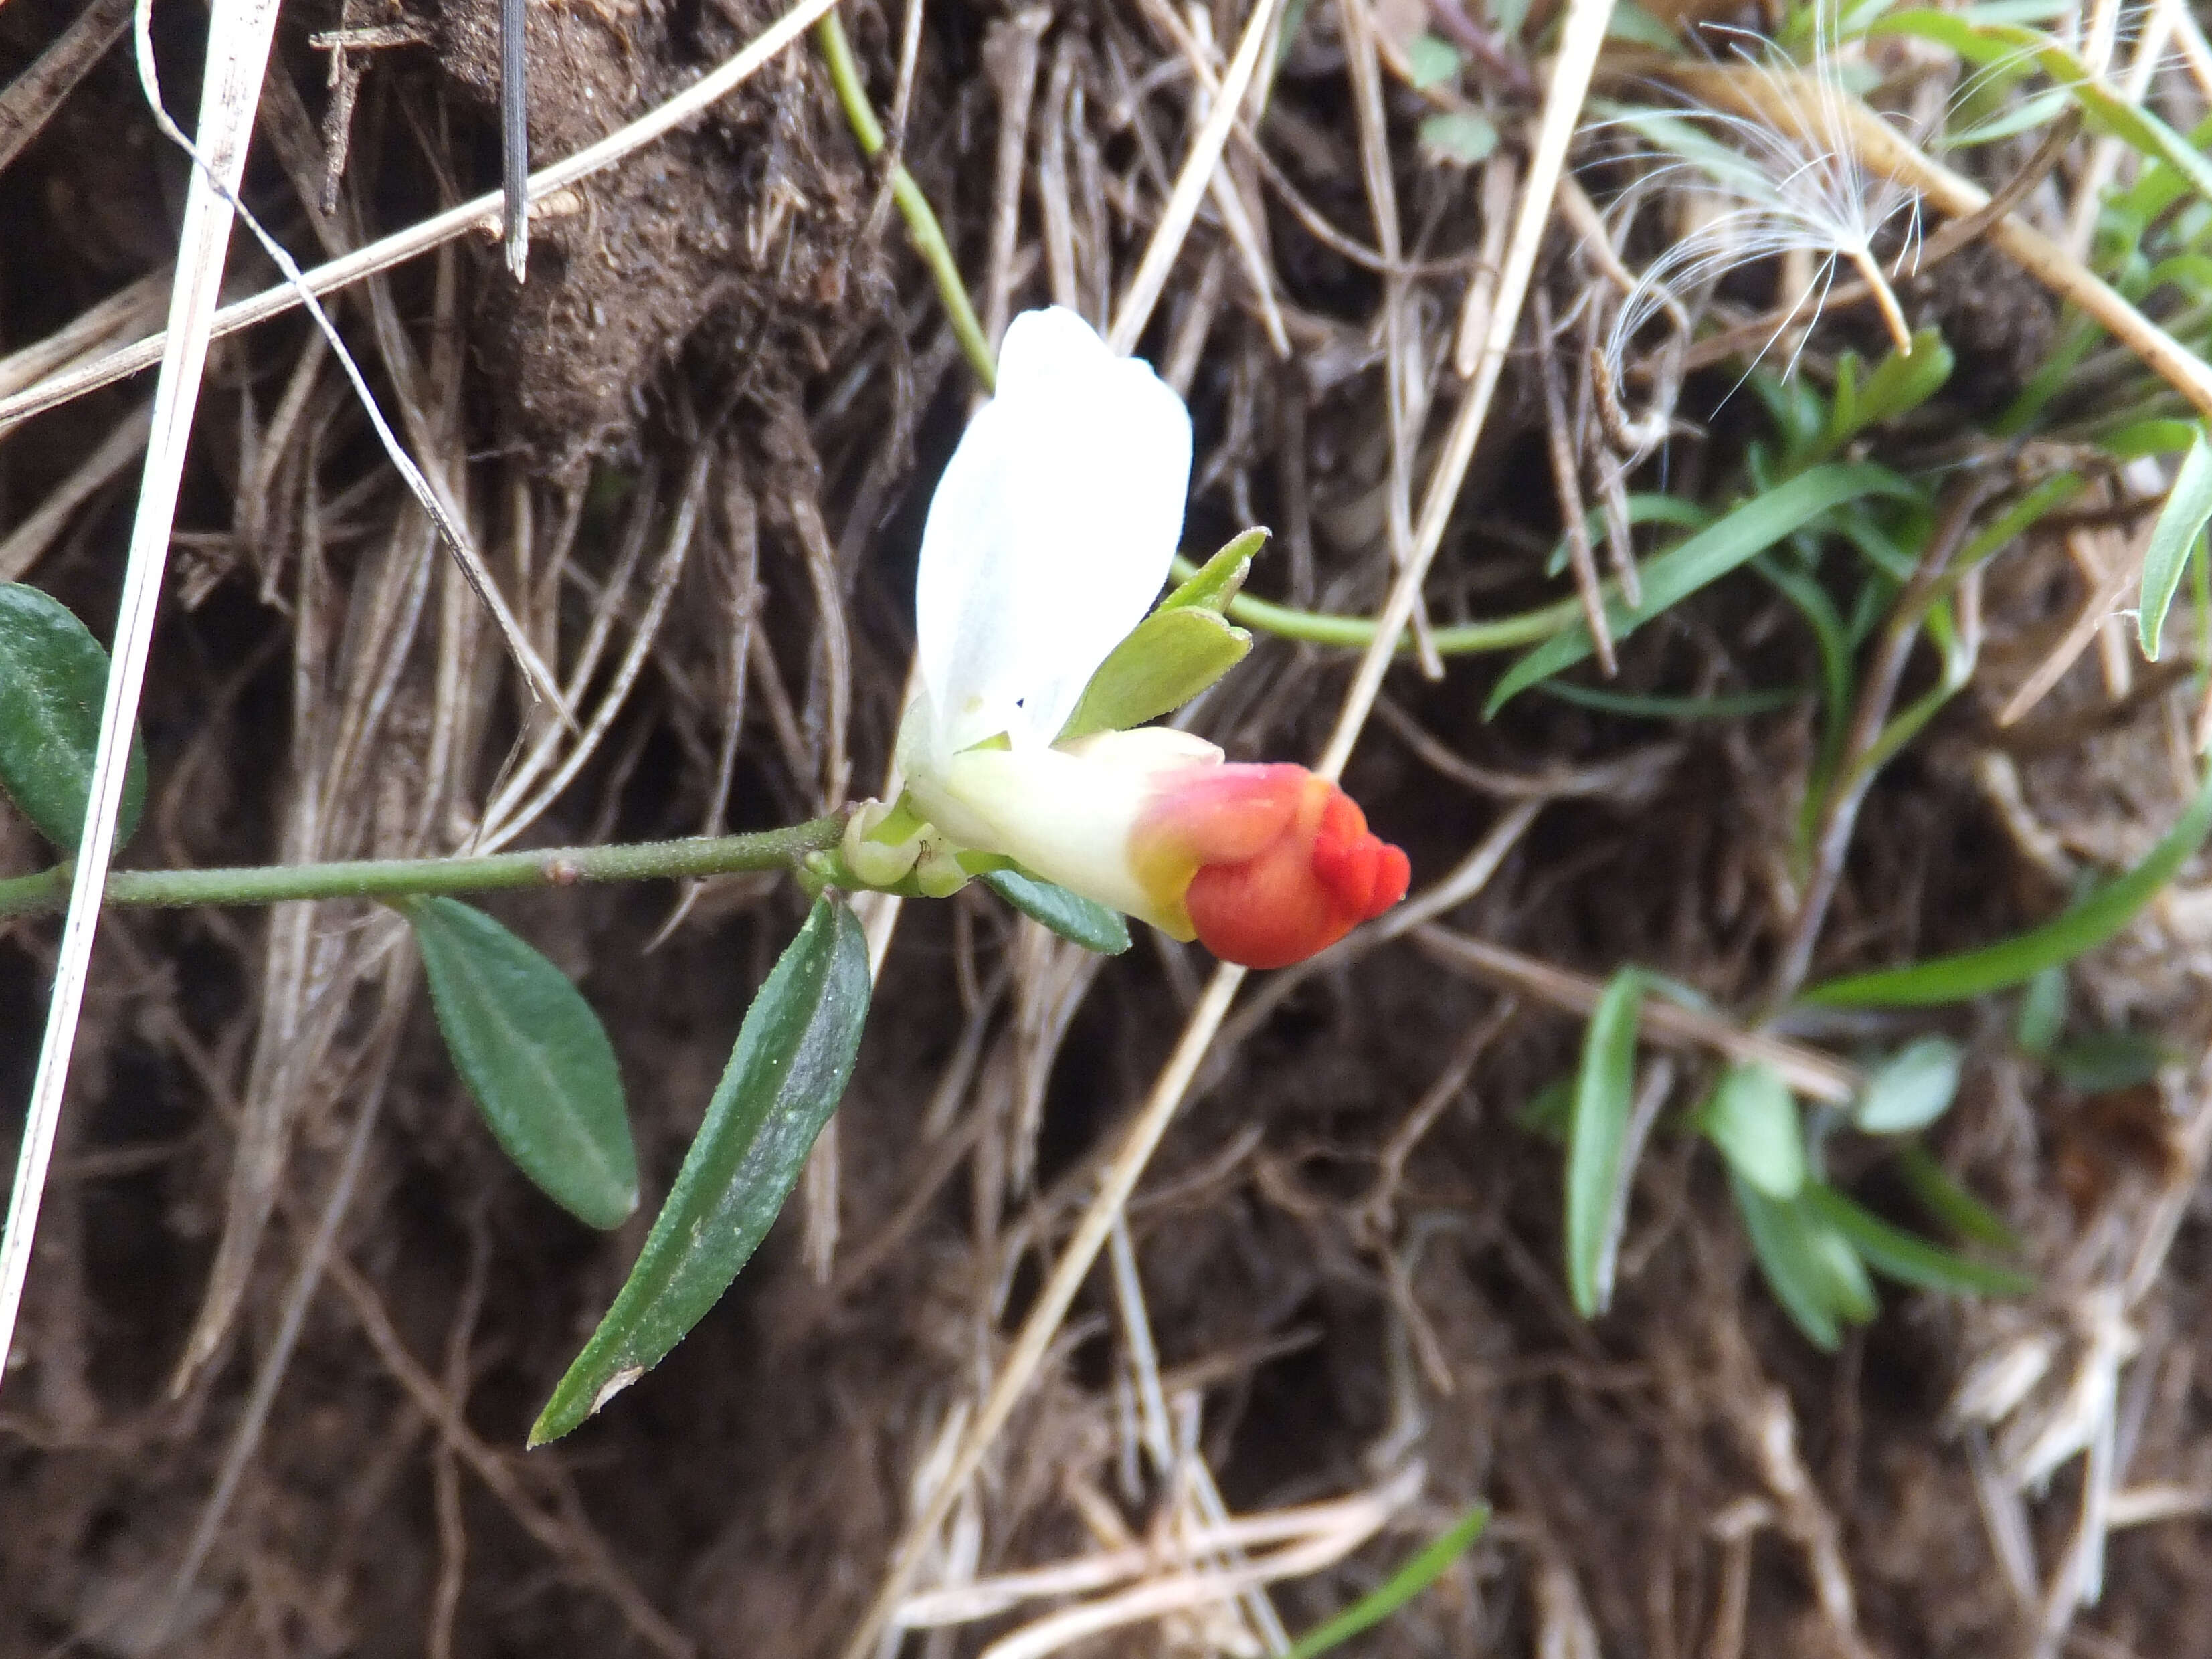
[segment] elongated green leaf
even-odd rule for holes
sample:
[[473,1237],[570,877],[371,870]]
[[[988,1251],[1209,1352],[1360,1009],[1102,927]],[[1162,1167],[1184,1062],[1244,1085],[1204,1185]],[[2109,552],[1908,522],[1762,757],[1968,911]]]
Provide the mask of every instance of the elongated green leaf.
[[1731,1172],[1733,1192],[1764,1276],[1801,1331],[1819,1346],[1834,1348],[1842,1322],[1864,1322],[1878,1311],[1878,1298],[1856,1248],[1841,1230],[1811,1203],[1817,1182],[1808,1181],[1796,1196],[1785,1203],[1771,1199]]
[[1876,1271],[1893,1279],[1923,1288],[1959,1294],[2015,1296],[2033,1290],[2034,1279],[2016,1272],[1974,1261],[1956,1255],[1881,1219],[1833,1188],[1816,1182],[1807,1185],[1803,1200],[1814,1215],[1833,1228]]
[[1898,1170],[1915,1198],[1930,1215],[1960,1237],[2016,1255],[2024,1249],[2024,1243],[2000,1216],[1960,1185],[1925,1147],[1909,1144],[1901,1149],[1897,1163]]
[[1622,1167],[1632,1104],[1633,1066],[1646,975],[1634,968],[1619,969],[1607,982],[1589,1020],[1575,1083],[1568,1137],[1565,1198],[1566,1268],[1573,1305],[1586,1318],[1602,1312],[1610,1301],[1614,1243],[1613,1222],[1619,1188],[1632,1173]]
[[1869,1133],[1892,1134],[1918,1131],[1936,1121],[1950,1107],[1959,1087],[1963,1056],[1959,1046],[1947,1038],[1930,1035],[1914,1040],[1874,1071],[1853,1109],[1853,1120],[1858,1128]]
[[1731,1169],[1731,1191],[1757,1261],[1771,1291],[1806,1338],[1822,1350],[1832,1352],[1839,1346],[1840,1331],[1828,1273],[1825,1271],[1794,1205],[1770,1199]]
[[1091,679],[1060,735],[1063,740],[1103,732],[1127,730],[1174,711],[1214,684],[1250,651],[1251,635],[1209,607],[1194,605],[1156,610],[1115,647]]
[[2154,661],[2159,657],[2164,622],[2191,553],[2212,515],[2212,446],[2201,428],[2181,463],[2177,477],[2152,530],[2145,554],[2140,599],[2139,635],[2144,655]]
[[1563,679],[1543,682],[1535,689],[1562,702],[1601,712],[1650,720],[1691,721],[1737,720],[1790,708],[1814,694],[1809,688],[1785,688],[1734,694],[1717,694],[1706,697],[1617,692],[1602,687],[1579,685]]
[[2092,1033],[2054,1047],[2045,1058],[2051,1071],[2066,1086],[2086,1095],[2122,1091],[2153,1081],[2164,1066],[2180,1058],[2175,1051],[2147,1034],[2122,1030]]
[[1697,1127],[1721,1150],[1735,1172],[1769,1197],[1784,1200],[1794,1196],[1806,1178],[1802,1133],[1796,1103],[1782,1076],[1769,1065],[1756,1061],[1729,1066],[1696,1115]]
[[1838,978],[1813,988],[1802,999],[1808,1003],[1832,1006],[1936,1006],[2024,982],[2046,969],[2067,963],[2118,933],[2154,897],[2212,830],[2212,769],[2208,769],[2204,781],[2173,828],[2137,866],[2038,927],[1979,949],[1905,967]]
[[[75,856],[82,832],[108,674],[108,655],[72,612],[39,589],[19,584],[0,584],[0,786],[37,828],[64,856]],[[114,845],[118,848],[129,840],[140,818],[146,787],[146,763],[143,741],[135,731]]]
[[1314,1659],[1383,1620],[1432,1583],[1480,1537],[1491,1517],[1489,1506],[1478,1504],[1443,1533],[1419,1550],[1384,1582],[1347,1608],[1299,1637],[1290,1648],[1285,1659]]
[[1859,383],[1854,376],[1839,376],[1836,395],[1818,451],[1819,458],[1835,455],[1863,431],[1916,409],[1943,386],[1954,369],[1956,357],[1939,331],[1925,328],[1912,337],[1913,350],[1908,355],[1892,351]]
[[450,897],[426,897],[404,905],[422,959],[435,1014],[453,1061],[501,1146],[539,1189],[588,1225],[605,1229],[617,1225],[634,1211],[638,1199],[637,1168],[615,1054],[596,1016],[568,977],[537,951],[485,914]]
[[2014,1017],[2012,1041],[2024,1053],[2039,1057],[2048,1054],[2058,1040],[2065,1024],[2069,995],[2068,975],[2063,965],[2041,969],[2029,981]]
[[1561,1146],[1566,1144],[1572,1119],[1575,1099],[1575,1080],[1571,1075],[1557,1078],[1519,1105],[1512,1115],[1516,1126]]
[[798,935],[780,958],[745,1016],[727,1069],[636,1263],[607,1315],[559,1384],[530,1433],[532,1446],[564,1436],[666,1355],[722,1296],[765,1235],[798,1179],[815,1139],[846,1090],[872,992],[865,936],[848,906],[827,896],[817,900]]
[[1111,908],[1020,871],[1008,869],[988,872],[978,878],[1012,908],[1072,941],[1100,954],[1118,954],[1129,949],[1131,940],[1125,918]]
[[[1642,602],[1631,607],[1616,595],[1607,601],[1608,623],[1615,640],[1747,562],[1838,505],[1870,495],[1908,495],[1910,487],[1884,467],[1862,464],[1834,464],[1815,467],[1743,503],[1706,528],[1650,560],[1641,568]],[[1577,621],[1519,659],[1500,681],[1486,704],[1486,719],[1527,687],[1585,659],[1595,648],[1586,622]]]

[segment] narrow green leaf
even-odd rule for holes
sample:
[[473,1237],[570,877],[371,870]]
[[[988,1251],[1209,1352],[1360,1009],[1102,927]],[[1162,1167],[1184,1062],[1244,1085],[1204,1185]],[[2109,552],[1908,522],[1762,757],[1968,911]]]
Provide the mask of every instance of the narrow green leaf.
[[1513,1112],[1515,1126],[1564,1147],[1572,1120],[1575,1096],[1572,1076],[1557,1078],[1524,1102]]
[[1489,1506],[1478,1504],[1452,1526],[1407,1559],[1390,1577],[1347,1608],[1300,1636],[1289,1649],[1285,1659],[1313,1659],[1383,1620],[1431,1585],[1480,1537],[1491,1517]]
[[1162,610],[1201,607],[1220,614],[1240,592],[1255,558],[1272,534],[1267,528],[1255,526],[1244,531],[1227,543],[1188,580],[1171,591],[1156,609]]
[[2047,923],[1980,949],[1907,966],[1839,978],[1812,988],[1801,1000],[1826,1006],[1924,1006],[1958,1001],[2023,982],[2046,969],[2064,964],[2118,933],[2157,895],[2212,830],[2212,767],[2208,769],[2203,782],[2172,829],[2137,866],[2087,896]]
[[2013,1042],[2025,1054],[2038,1056],[2046,1055],[2057,1042],[2064,1027],[2069,994],[2068,974],[2063,965],[2043,969],[2031,979],[2014,1018]]
[[1796,1103],[1781,1075],[1772,1066],[1756,1061],[1729,1066],[1694,1116],[1698,1128],[1723,1152],[1734,1171],[1769,1197],[1784,1200],[1794,1196],[1806,1178],[1802,1133]]
[[1840,1332],[1829,1278],[1802,1222],[1802,1212],[1796,1206],[1771,1200],[1731,1169],[1731,1191],[1760,1271],[1773,1295],[1808,1340],[1824,1351],[1833,1352],[1840,1344]]
[[567,976],[536,950],[483,912],[447,896],[411,899],[402,908],[415,932],[437,1019],[457,1069],[503,1151],[542,1191],[586,1224],[605,1230],[617,1225],[635,1210],[638,1197],[637,1169],[615,1055],[599,1019]]
[[1913,335],[1913,349],[1908,356],[1892,350],[1860,383],[1839,377],[1836,398],[1819,453],[1823,457],[1838,453],[1850,441],[1866,430],[1918,407],[1946,384],[1955,366],[1955,356],[1938,330],[1924,329]]
[[1012,908],[1075,943],[1100,954],[1113,955],[1127,951],[1132,943],[1126,921],[1117,911],[1018,870],[1005,869],[986,872],[978,878]]
[[2212,516],[2212,444],[2201,428],[2185,456],[2173,484],[2153,527],[2145,553],[2140,599],[2139,637],[2146,658],[2157,660],[2164,621],[2191,552]]
[[1896,1168],[1915,1198],[1931,1216],[1960,1237],[2014,1255],[2025,1249],[2022,1239],[2002,1218],[1958,1183],[1923,1146],[1908,1145],[1900,1149]]
[[[0,787],[63,855],[74,857],[82,837],[108,676],[108,654],[73,613],[39,588],[0,583]],[[134,732],[114,846],[126,843],[139,821],[146,787],[146,763],[143,739]]]
[[2035,1287],[2033,1279],[2014,1271],[1971,1261],[1934,1244],[1878,1218],[1833,1188],[1816,1182],[1807,1185],[1803,1199],[1814,1214],[1833,1229],[1876,1271],[1897,1281],[1930,1290],[1958,1294],[2013,1296],[2026,1294]]
[[[1716,522],[1645,562],[1641,568],[1642,602],[1631,607],[1616,594],[1607,601],[1610,628],[1615,640],[1742,564],[1838,505],[1870,495],[1908,495],[1911,488],[1887,468],[1864,464],[1832,464],[1814,468],[1740,505]],[[1586,658],[1595,648],[1586,622],[1577,621],[1519,659],[1495,687],[1484,708],[1486,719],[1522,690]]]
[[2176,1057],[2172,1050],[2148,1035],[2123,1030],[2093,1033],[2052,1048],[2046,1060],[2054,1074],[2068,1087],[2083,1094],[2114,1092],[2153,1081],[2162,1066]]
[[798,1179],[815,1139],[846,1090],[866,1015],[871,989],[866,937],[844,903],[823,896],[779,960],[745,1016],[727,1069],[636,1263],[607,1315],[556,1388],[528,1437],[533,1447],[567,1434],[665,1355],[718,1301],[766,1234]]
[[1536,690],[1563,702],[1601,712],[1657,720],[1698,721],[1741,719],[1792,708],[1813,694],[1808,688],[1785,688],[1701,697],[1619,692],[1603,687],[1584,686],[1561,678],[1541,682]]
[[1249,653],[1252,637],[1211,608],[1194,605],[1158,608],[1117,645],[1093,675],[1060,735],[1063,740],[1103,732],[1128,730],[1174,711],[1214,684]]
[[1425,90],[1455,79],[1460,70],[1463,59],[1458,49],[1433,34],[1423,32],[1407,43],[1405,50],[1411,83],[1416,90]]
[[1501,136],[1494,124],[1478,110],[1456,110],[1439,112],[1423,118],[1418,130],[1418,138],[1424,149],[1437,159],[1468,167],[1486,158],[1496,150]]
[[2130,420],[2104,434],[2097,440],[2099,447],[2117,459],[2124,460],[2186,451],[2202,441],[2202,428],[2196,422],[2172,416],[2153,416]]
[[1632,1104],[1633,1065],[1646,975],[1636,969],[1625,967],[1610,978],[1589,1018],[1575,1082],[1567,1146],[1565,1200],[1566,1269],[1576,1310],[1588,1319],[1602,1312],[1610,1301],[1614,1238],[1613,1223],[1619,1189],[1631,1173],[1622,1167]]
[[1951,1105],[1959,1086],[1963,1055],[1957,1043],[1939,1036],[1926,1036],[1911,1042],[1875,1070],[1852,1109],[1853,1121],[1864,1133],[1893,1135],[1921,1130],[1937,1120]]

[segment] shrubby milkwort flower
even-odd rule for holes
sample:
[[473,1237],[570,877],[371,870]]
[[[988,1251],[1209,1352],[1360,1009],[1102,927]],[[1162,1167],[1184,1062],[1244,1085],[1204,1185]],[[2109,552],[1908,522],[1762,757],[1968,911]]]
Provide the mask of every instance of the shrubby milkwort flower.
[[[1404,853],[1369,833],[1361,810],[1333,783],[1297,765],[1226,764],[1218,747],[1187,733],[1154,726],[1062,738],[1095,672],[1145,617],[1164,582],[1181,530],[1191,459],[1190,421],[1179,398],[1143,362],[1115,356],[1073,313],[1055,307],[1017,317],[1004,338],[996,397],[975,414],[939,486],[927,520],[917,581],[917,688],[897,744],[912,809],[938,833],[911,836],[923,890],[953,885],[978,854],[1011,860],[1028,872],[1251,967],[1282,966],[1311,955],[1402,897],[1410,873]],[[848,840],[856,869],[896,874],[898,854]]]

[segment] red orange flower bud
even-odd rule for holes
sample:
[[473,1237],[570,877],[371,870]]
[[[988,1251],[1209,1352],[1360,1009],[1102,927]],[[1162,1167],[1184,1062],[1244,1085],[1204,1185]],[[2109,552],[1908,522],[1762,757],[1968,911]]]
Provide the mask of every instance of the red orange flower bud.
[[1333,782],[1291,763],[1187,768],[1164,780],[1131,836],[1133,860],[1164,912],[1182,911],[1195,936],[1222,959],[1255,968],[1281,967],[1307,958],[1402,899],[1411,874],[1405,853],[1370,833],[1361,809]]

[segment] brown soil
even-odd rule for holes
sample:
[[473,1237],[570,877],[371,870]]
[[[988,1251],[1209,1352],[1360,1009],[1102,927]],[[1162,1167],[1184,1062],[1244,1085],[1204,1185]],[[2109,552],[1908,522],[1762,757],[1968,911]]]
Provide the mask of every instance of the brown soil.
[[[872,1593],[946,1422],[972,1407],[1208,970],[1202,951],[1145,939],[1093,969],[976,892],[908,907],[839,1122],[833,1213],[810,1188],[736,1287],[667,1362],[568,1441],[526,1456],[526,1428],[610,1299],[695,1128],[753,988],[797,922],[787,884],[517,896],[488,906],[579,978],[620,1054],[639,1139],[647,1211],[610,1238],[583,1230],[502,1160],[442,1054],[387,916],[118,914],[105,925],[64,1130],[0,1422],[0,1655],[681,1653],[799,1659],[836,1652]],[[2079,1095],[2012,1054],[1998,1013],[1801,1033],[1844,1056],[1942,1028],[1973,1059],[1943,1161],[2027,1237],[2045,1288],[2011,1304],[1896,1293],[1837,1356],[1810,1348],[1751,1265],[1711,1151],[1663,1119],[1636,1186],[1612,1312],[1584,1323],[1560,1277],[1559,1157],[1516,1109],[1572,1066],[1580,1026],[1404,942],[1250,991],[1129,1212],[1158,1367],[1234,1512],[1315,1503],[1373,1486],[1418,1462],[1419,1496],[1352,1555],[1274,1599],[1291,1632],[1338,1609],[1472,1501],[1498,1515],[1484,1541],[1355,1651],[1980,1659],[2036,1652],[2039,1608],[2007,1578],[1990,1506],[2018,1521],[2044,1575],[2071,1537],[2080,1460],[2044,1494],[1977,1492],[1992,1433],[1953,1425],[1945,1407],[1970,1366],[2047,1334],[2056,1359],[2037,1404],[2053,1404],[2168,1200],[2179,1230],[2127,1322],[2142,1343],[2119,1375],[2122,1485],[2191,1500],[2113,1532],[2101,1600],[2073,1622],[2070,1653],[2212,1653],[2201,1551],[2212,1415],[2196,1374],[2212,1331],[2178,1094]],[[709,118],[579,190],[537,226],[526,288],[480,240],[365,285],[338,310],[409,438],[469,478],[473,523],[534,639],[571,664],[597,613],[612,619],[592,690],[657,628],[604,743],[525,842],[638,838],[788,822],[878,776],[901,697],[915,546],[972,393],[927,282],[802,43]],[[133,860],[210,864],[447,850],[546,728],[296,319],[217,349],[145,704],[156,787]],[[1346,782],[1427,885],[1538,798],[1534,825],[1450,928],[1601,977],[1625,961],[1663,969],[1728,1008],[1757,1005],[1793,904],[1782,854],[1814,736],[1801,715],[1655,726],[1526,696],[1486,724],[1487,659],[1400,669]],[[1990,666],[1862,814],[1820,965],[1837,969],[1984,940],[2048,914],[2081,868],[2112,867],[2155,839],[2185,788],[2185,687],[2129,692],[2089,653],[2000,745],[1990,723],[2081,602],[2087,579],[2057,538],[2015,550],[1984,595]],[[1371,610],[1389,582],[1383,282],[1304,227],[1240,157],[1294,349],[1273,352],[1240,256],[1208,214],[1145,349],[1187,354],[1199,437],[1194,546],[1265,521],[1279,540],[1255,587],[1325,611]],[[903,143],[975,288],[1097,309],[1118,290],[1188,131],[1188,78],[1134,6],[1060,13],[1042,36],[1020,235],[994,267],[995,157],[1025,25],[970,6],[933,7]],[[1,175],[0,330],[38,339],[167,257],[179,171],[114,52]],[[977,1577],[1141,1539],[1172,1504],[1133,1443],[1129,1338],[1106,1273],[1097,1274],[957,1525]],[[486,185],[494,10],[469,0],[416,17],[430,43],[369,54],[345,180],[349,210],[380,229]],[[542,162],[635,115],[771,18],[754,0],[532,7],[532,137]],[[1548,596],[1535,573],[1558,525],[1525,351],[1495,414],[1427,601],[1440,622]],[[2073,975],[2076,1020],[2202,1048],[2212,919],[2190,886]],[[1319,6],[1284,63],[1267,133],[1309,210],[1371,235],[1334,9]],[[1624,687],[1778,685],[1815,672],[1789,612],[1763,589],[1722,588],[1640,637]],[[1201,714],[1239,757],[1312,754],[1349,672],[1344,655],[1267,641]],[[1438,262],[1408,308],[1425,339],[1448,337],[1478,240],[1480,173],[1422,158],[1410,96],[1392,94],[1409,255]],[[136,381],[8,434],[0,494],[20,521],[146,393]],[[2016,386],[2052,316],[2039,295],[2014,305],[1910,295],[1958,332],[1973,370],[1947,422]],[[75,515],[27,574],[94,620],[112,616],[131,468]],[[0,1100],[27,1092],[55,930],[0,923]],[[1695,380],[1683,410],[1711,424],[1671,461],[1674,488],[1723,472],[1751,416]],[[319,118],[325,62],[311,31],[389,20],[323,5],[289,15],[277,63]],[[893,100],[902,14],[862,5],[848,16],[880,106]],[[26,64],[65,21],[59,0],[0,11],[0,57]],[[248,195],[296,248],[309,241],[295,182],[264,156]],[[1085,1651],[1228,1651],[1195,1618]],[[192,8],[164,9],[165,82],[193,83]],[[932,1659],[980,1652],[1007,1616],[913,1640]],[[1590,278],[1563,246],[1547,263],[1565,314]],[[0,872],[34,867],[30,832],[0,816]],[[1679,1103],[1712,1069],[1677,1055]]]

